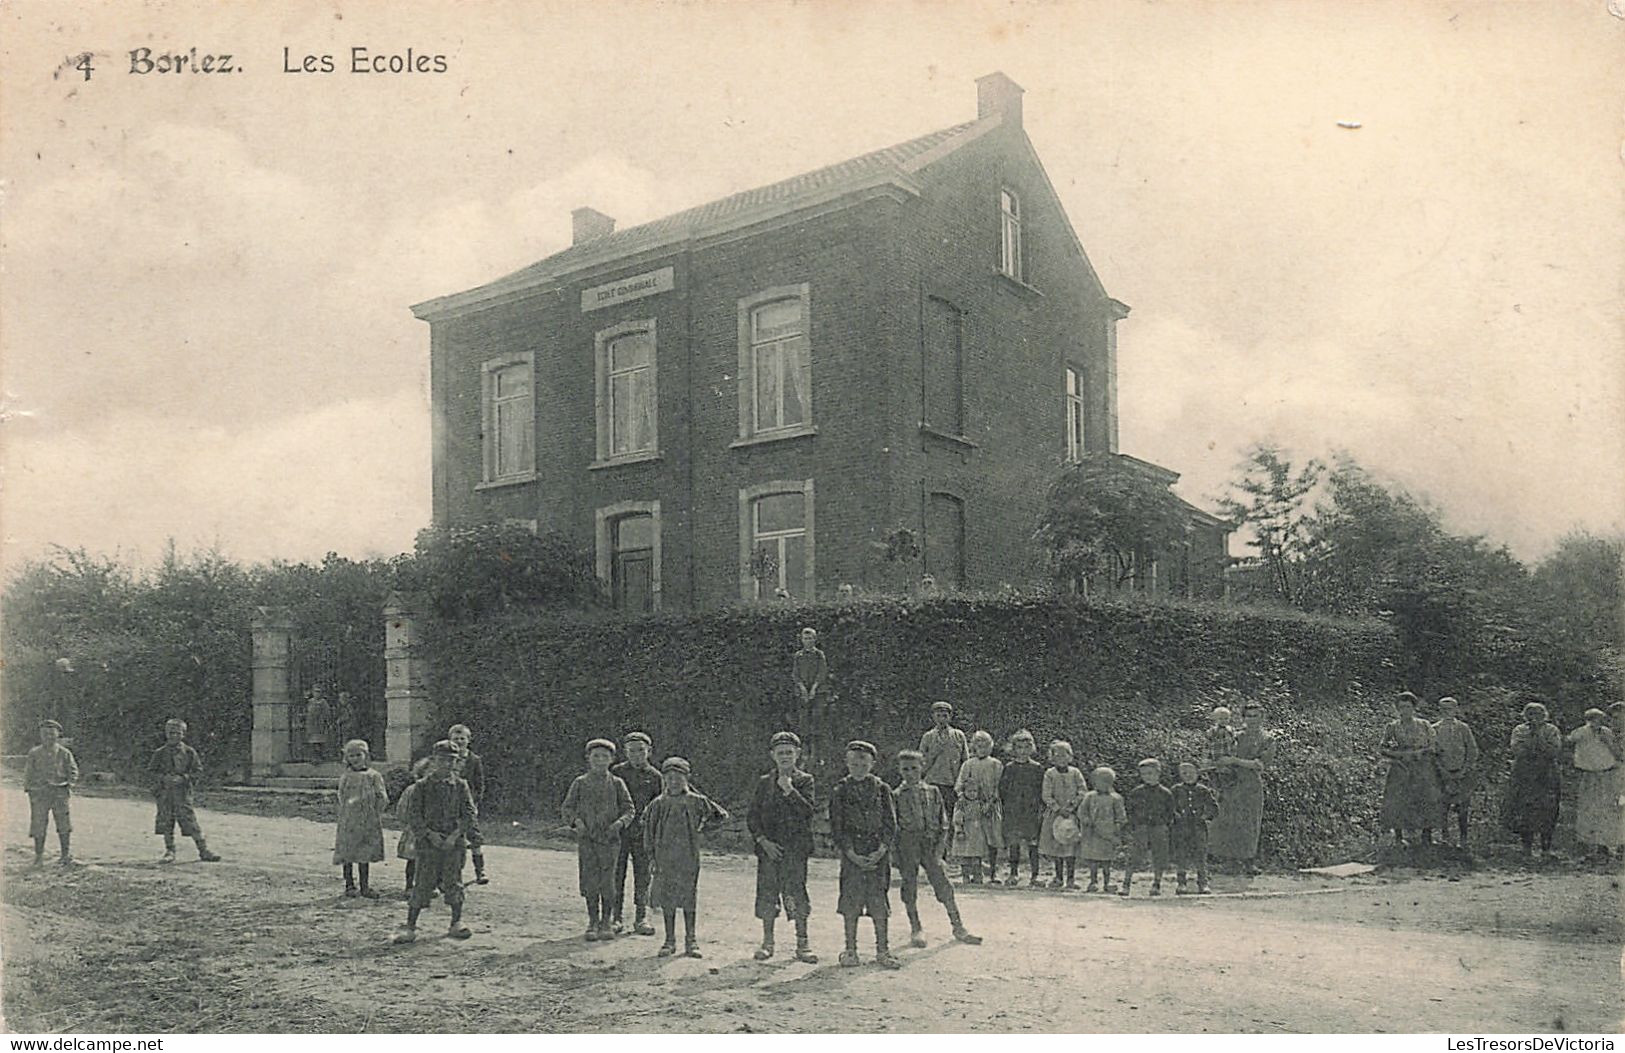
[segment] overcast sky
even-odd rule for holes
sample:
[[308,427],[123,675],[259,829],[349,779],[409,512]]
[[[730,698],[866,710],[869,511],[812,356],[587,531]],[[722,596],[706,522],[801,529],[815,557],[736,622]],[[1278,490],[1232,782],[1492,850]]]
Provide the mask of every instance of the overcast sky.
[[[59,544],[153,560],[167,538],[253,560],[402,552],[429,517],[428,329],[407,306],[496,276],[566,245],[571,207],[590,204],[629,225],[974,117],[974,77],[1001,69],[1025,87],[1027,129],[1107,290],[1134,308],[1119,330],[1122,449],[1182,472],[1181,493],[1209,505],[1249,443],[1269,435],[1304,456],[1337,447],[1438,501],[1453,528],[1484,533],[1535,559],[1569,528],[1618,529],[1625,518],[1625,370],[1620,309],[1625,270],[1625,132],[1620,93],[1625,24],[1599,3],[1150,3],[454,4],[131,5],[115,20],[92,6],[24,1],[0,7],[1,363],[5,403],[3,533],[11,560]],[[130,48],[230,53],[241,74],[129,75]],[[445,54],[446,75],[344,73],[356,45],[378,53]],[[333,75],[283,74],[283,50],[336,56]],[[95,53],[89,82],[68,58]]]

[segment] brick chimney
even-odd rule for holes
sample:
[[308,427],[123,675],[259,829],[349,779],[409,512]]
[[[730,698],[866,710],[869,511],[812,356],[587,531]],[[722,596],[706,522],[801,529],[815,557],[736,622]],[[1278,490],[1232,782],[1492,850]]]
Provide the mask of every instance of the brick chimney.
[[599,238],[613,232],[616,220],[590,207],[582,207],[572,210],[572,245],[578,245]]
[[1002,72],[995,72],[976,79],[978,106],[978,120],[1003,115],[1020,127],[1022,120],[1022,103],[1023,89]]

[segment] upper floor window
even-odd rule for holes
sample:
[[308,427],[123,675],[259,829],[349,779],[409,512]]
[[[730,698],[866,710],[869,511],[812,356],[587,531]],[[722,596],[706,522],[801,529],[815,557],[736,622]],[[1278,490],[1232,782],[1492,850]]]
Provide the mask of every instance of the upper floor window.
[[924,343],[924,404],[922,419],[928,426],[952,435],[962,435],[964,431],[962,313],[946,300],[932,296],[926,299]]
[[1024,281],[1022,262],[1022,240],[1020,202],[1016,194],[1008,189],[1001,189],[1000,195],[1001,229],[1000,260],[1000,272],[1018,281]]
[[490,483],[527,480],[534,476],[534,417],[532,367],[532,357],[528,353],[486,362],[482,368],[482,387],[483,481]]
[[740,438],[763,437],[804,433],[812,426],[808,285],[773,288],[740,303]]
[[654,319],[627,323],[599,332],[596,337],[597,417],[597,460],[601,463],[652,455],[657,449],[656,329]]
[[1066,416],[1066,444],[1068,461],[1075,462],[1081,460],[1085,452],[1084,439],[1084,392],[1082,378],[1077,370],[1069,366],[1065,369],[1066,392],[1065,396]]
[[812,482],[808,480],[767,483],[745,489],[740,492],[742,594],[745,599],[782,599],[811,600],[814,590]]

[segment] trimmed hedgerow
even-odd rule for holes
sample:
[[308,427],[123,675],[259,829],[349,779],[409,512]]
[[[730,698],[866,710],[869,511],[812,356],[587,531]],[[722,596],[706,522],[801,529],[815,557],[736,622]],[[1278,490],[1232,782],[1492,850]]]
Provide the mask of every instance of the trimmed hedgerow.
[[1374,750],[1392,688],[1393,636],[1383,623],[1220,606],[956,596],[919,601],[884,599],[815,607],[748,607],[695,616],[590,622],[524,614],[466,624],[430,623],[424,642],[439,725],[465,720],[476,728],[495,806],[552,817],[580,763],[585,740],[643,728],[655,738],[658,757],[679,753],[693,761],[697,783],[732,806],[747,802],[752,781],[765,767],[766,743],[794,699],[789,662],[801,625],[817,627],[830,667],[830,714],[818,744],[824,785],[840,775],[839,746],[850,737],[868,738],[886,755],[917,744],[934,698],[953,701],[961,728],[990,730],[1000,743],[1022,726],[1044,741],[1070,738],[1082,763],[1129,767],[1148,754],[1174,761],[1197,754],[1207,711],[1215,704],[1263,699],[1279,738],[1278,763],[1267,779],[1264,855],[1283,862],[1311,861],[1372,834],[1381,777]]

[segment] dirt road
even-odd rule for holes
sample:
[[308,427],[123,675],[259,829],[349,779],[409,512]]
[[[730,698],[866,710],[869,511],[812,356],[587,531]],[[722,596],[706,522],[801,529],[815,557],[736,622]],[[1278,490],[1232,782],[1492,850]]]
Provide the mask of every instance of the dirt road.
[[[931,947],[901,951],[905,969],[886,973],[869,964],[873,945],[865,924],[861,969],[836,967],[841,935],[832,862],[814,861],[812,887],[817,965],[750,959],[760,931],[751,913],[754,864],[741,856],[708,856],[700,883],[702,960],[656,958],[654,937],[585,944],[571,853],[496,846],[487,849],[494,884],[469,889],[469,942],[444,940],[444,905],[425,912],[423,942],[403,949],[388,942],[405,909],[399,900],[345,900],[331,859],[332,827],[306,820],[204,812],[200,818],[225,863],[202,865],[183,841],[180,864],[162,866],[149,803],[83,796],[74,800],[79,867],[32,869],[26,839],[27,802],[11,783],[5,789],[3,955],[5,1025],[15,1031],[586,1031],[1477,1032],[1617,1031],[1625,1017],[1619,877],[1593,873],[1473,872],[1452,879],[1409,872],[1343,881],[1286,876],[1218,879],[1216,897],[1155,900],[985,889],[962,892],[964,917],[987,941],[981,948],[953,944],[935,901],[923,904]],[[377,870],[379,886],[396,891],[403,871],[394,860]]]

